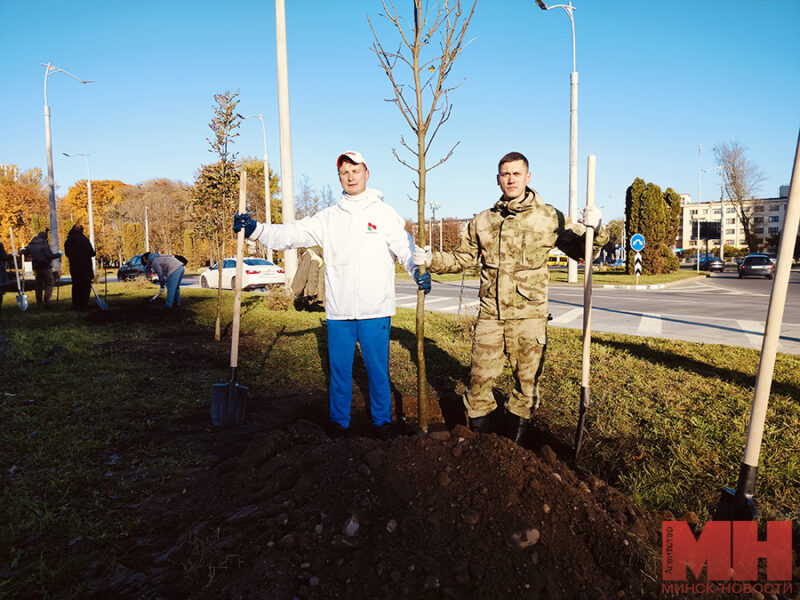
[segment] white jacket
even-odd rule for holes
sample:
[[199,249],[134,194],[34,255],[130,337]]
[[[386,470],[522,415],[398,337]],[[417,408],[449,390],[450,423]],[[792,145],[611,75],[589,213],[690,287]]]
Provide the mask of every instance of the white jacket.
[[404,221],[393,208],[383,202],[383,194],[377,190],[368,188],[361,194],[352,197],[344,193],[338,203],[314,215],[289,224],[268,225],[259,223],[249,238],[277,251],[319,245],[323,249],[325,268],[326,317],[333,320],[364,319],[386,317],[395,314],[395,257],[412,276],[415,270],[412,258],[414,247],[413,239],[404,229]]

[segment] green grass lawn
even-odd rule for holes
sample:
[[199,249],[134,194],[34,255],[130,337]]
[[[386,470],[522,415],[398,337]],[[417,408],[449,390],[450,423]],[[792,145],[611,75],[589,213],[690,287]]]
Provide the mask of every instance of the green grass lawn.
[[[111,545],[138,519],[137,505],[183,471],[207,465],[215,459],[188,434],[207,428],[212,384],[228,380],[232,294],[225,291],[221,341],[213,341],[216,290],[185,289],[183,318],[132,319],[91,324],[86,314],[69,312],[69,286],[62,287],[57,310],[38,311],[30,293],[31,308],[23,313],[16,308],[14,293],[5,293],[1,316],[0,449],[0,597],[14,597],[34,583],[43,594],[76,581],[96,556],[69,550],[89,541],[96,550]],[[581,468],[608,479],[648,510],[694,511],[708,519],[723,485],[735,485],[743,452],[759,354],[751,349],[598,333],[592,345],[592,398]],[[239,374],[255,400],[278,390],[318,399],[324,411],[325,390],[323,314],[270,309],[280,304],[257,294],[244,294]],[[778,354],[760,461],[756,499],[764,518],[800,520],[800,357]],[[554,445],[572,446],[580,387],[581,338],[578,330],[551,328],[541,388],[543,403],[536,415],[536,427],[546,429]],[[426,351],[431,427],[441,425],[440,404],[455,397],[454,389],[468,376],[471,322],[448,315],[426,313]],[[414,311],[400,309],[393,321],[390,352],[392,381],[409,421],[415,421]],[[150,284],[108,284],[108,303],[113,311],[133,310],[154,293]],[[512,382],[508,369],[497,384],[501,395]]]

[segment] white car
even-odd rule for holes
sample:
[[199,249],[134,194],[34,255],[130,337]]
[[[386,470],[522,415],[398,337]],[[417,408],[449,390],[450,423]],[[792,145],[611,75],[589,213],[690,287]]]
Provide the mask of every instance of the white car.
[[[242,289],[247,290],[265,287],[271,285],[283,285],[285,281],[285,270],[266,259],[246,256],[243,260],[243,274]],[[227,258],[223,260],[222,277],[222,289],[235,289],[236,258]],[[202,288],[218,288],[219,276],[219,263],[214,266],[202,272],[200,276],[200,284]]]

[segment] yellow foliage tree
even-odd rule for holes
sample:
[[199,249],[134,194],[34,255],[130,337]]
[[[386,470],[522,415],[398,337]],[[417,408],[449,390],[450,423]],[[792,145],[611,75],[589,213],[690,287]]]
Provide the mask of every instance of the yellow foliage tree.
[[37,169],[30,169],[20,174],[16,166],[0,167],[0,239],[8,250],[11,250],[9,228],[13,226],[17,249],[26,244],[33,236],[46,227],[49,220],[49,213],[47,189],[44,184],[41,171]]
[[[122,191],[129,185],[120,181],[114,180],[91,180],[95,243],[97,255],[114,256],[117,252],[114,233],[118,227],[112,216],[116,214],[116,209],[122,200]],[[70,187],[66,195],[61,199],[60,206],[61,220],[70,224],[79,223],[85,226],[87,238],[89,237],[88,226],[88,189],[86,180],[80,180]]]

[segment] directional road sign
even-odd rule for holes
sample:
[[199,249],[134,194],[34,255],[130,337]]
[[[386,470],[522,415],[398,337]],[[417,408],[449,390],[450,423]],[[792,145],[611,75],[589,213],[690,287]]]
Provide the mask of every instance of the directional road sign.
[[630,244],[632,249],[637,252],[640,252],[645,246],[645,239],[643,235],[638,233],[632,236]]
[[640,276],[642,273],[642,263],[641,254],[637,251],[634,258],[634,273],[636,277]]

